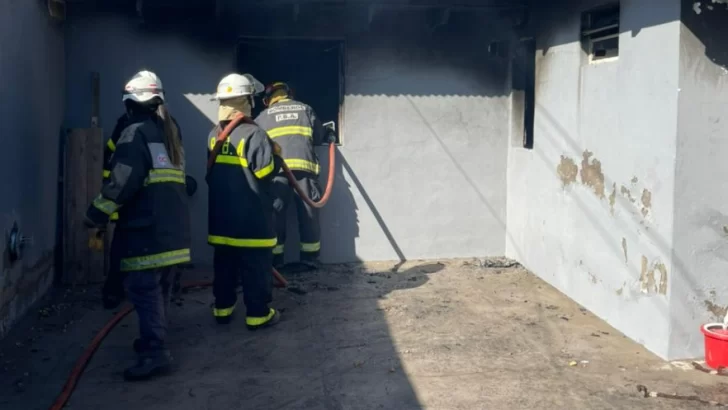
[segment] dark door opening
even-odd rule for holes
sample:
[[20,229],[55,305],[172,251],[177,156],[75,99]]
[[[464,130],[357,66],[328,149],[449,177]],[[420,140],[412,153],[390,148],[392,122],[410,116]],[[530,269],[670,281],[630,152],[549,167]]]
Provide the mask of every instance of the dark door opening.
[[[294,92],[294,98],[312,107],[322,122],[336,121],[337,144],[340,143],[341,118],[340,114],[343,100],[343,42],[335,40],[279,39],[244,38],[239,42],[237,52],[237,67],[240,73],[250,73],[265,85],[277,81],[286,82]],[[265,108],[259,99],[253,112],[254,117]]]

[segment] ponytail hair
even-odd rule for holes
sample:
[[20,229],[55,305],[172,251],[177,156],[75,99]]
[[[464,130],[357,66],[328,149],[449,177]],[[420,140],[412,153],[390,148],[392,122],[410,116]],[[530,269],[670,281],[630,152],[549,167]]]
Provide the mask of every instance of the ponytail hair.
[[183,163],[184,159],[183,149],[179,134],[179,129],[171,117],[165,104],[159,104],[156,111],[157,115],[161,118],[163,124],[164,140],[164,144],[170,158],[172,164],[178,167]]

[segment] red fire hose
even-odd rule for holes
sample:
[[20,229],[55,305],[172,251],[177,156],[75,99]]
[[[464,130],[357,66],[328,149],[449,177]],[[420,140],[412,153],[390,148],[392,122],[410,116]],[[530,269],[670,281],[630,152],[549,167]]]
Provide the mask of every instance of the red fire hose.
[[322,208],[328,201],[331,195],[334,181],[335,157],[335,144],[330,142],[329,149],[329,160],[328,179],[324,194],[319,201],[314,201],[310,199],[297,182],[292,172],[284,162],[283,165],[283,169],[290,185],[292,186],[301,199],[309,205],[315,208]]
[[[116,313],[96,335],[77,361],[61,392],[49,410],[61,410],[66,404],[74,390],[84,370],[99,347],[102,341],[121,320],[134,310],[133,306],[129,304],[125,304],[120,311]],[[186,289],[198,287],[207,287],[212,286],[212,281],[197,281],[193,282],[185,282],[181,288]],[[285,288],[288,283],[277,270],[273,267],[273,274],[277,283],[274,285],[279,288]]]
[[[49,410],[61,410],[69,400],[86,367],[104,339],[123,318],[133,310],[133,306],[126,304],[96,335],[77,361],[68,378],[61,392],[52,405]],[[335,144],[331,143],[329,147],[329,161],[328,178],[325,192],[319,201],[313,202],[298,184],[290,169],[284,162],[283,169],[290,184],[301,198],[309,205],[316,208],[322,208],[330,198],[334,181],[335,157]],[[276,282],[275,287],[285,288],[289,282],[273,267],[272,273]],[[209,280],[199,282],[188,282],[183,285],[184,289],[199,287],[207,287],[213,285]],[[221,134],[226,136],[235,126],[244,120],[253,121],[240,116],[232,121]],[[213,150],[215,157],[219,152],[224,138],[217,137],[218,143]],[[208,161],[208,170],[215,159],[211,155],[212,161]]]

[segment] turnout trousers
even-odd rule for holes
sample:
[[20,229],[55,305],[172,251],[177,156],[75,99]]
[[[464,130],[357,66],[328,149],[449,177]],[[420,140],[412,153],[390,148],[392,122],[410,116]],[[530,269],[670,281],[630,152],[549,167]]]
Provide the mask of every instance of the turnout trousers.
[[152,349],[162,349],[165,343],[168,325],[168,312],[170,297],[172,267],[165,267],[156,269],[126,272],[124,280],[128,299],[134,306],[138,317],[140,337],[141,342]]
[[250,326],[256,326],[267,322],[270,318],[272,310],[268,307],[272,299],[272,255],[271,248],[249,248],[225,246],[214,246],[214,274],[213,291],[215,302],[213,313],[217,321],[221,323],[228,323],[236,307],[238,283],[242,283],[243,291],[243,299],[246,309],[246,324]]
[[[317,261],[321,249],[320,239],[319,209],[310,206],[300,198],[288,182],[285,176],[281,175],[273,179],[271,192],[274,198],[273,206],[275,213],[275,220],[278,244],[274,249],[274,266],[283,265],[284,247],[286,240],[287,211],[289,204],[293,201],[296,205],[300,240],[300,261]],[[307,172],[293,171],[299,185],[314,202],[321,200],[321,190],[316,176]]]

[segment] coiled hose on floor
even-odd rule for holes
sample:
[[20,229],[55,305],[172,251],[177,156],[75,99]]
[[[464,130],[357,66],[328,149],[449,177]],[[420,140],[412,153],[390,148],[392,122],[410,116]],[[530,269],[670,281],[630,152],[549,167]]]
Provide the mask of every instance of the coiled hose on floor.
[[[119,322],[133,310],[133,306],[125,304],[96,335],[77,361],[68,378],[61,392],[52,405],[49,410],[61,410],[69,400],[86,367],[104,339]],[[283,169],[290,184],[304,202],[315,208],[322,208],[328,201],[331,195],[334,180],[335,158],[335,145],[332,141],[329,146],[329,164],[327,185],[324,193],[319,201],[312,201],[299,185],[290,169],[284,162]],[[240,115],[232,121],[218,137],[217,142],[223,141],[230,132],[241,122],[248,119]],[[273,267],[272,271],[276,287],[285,288],[289,282]],[[208,287],[212,285],[212,281],[200,281],[196,282],[185,282],[181,288],[186,289],[198,287]],[[218,154],[222,144],[215,144]],[[208,160],[208,169],[212,166]],[[213,164],[214,160],[211,154]]]

